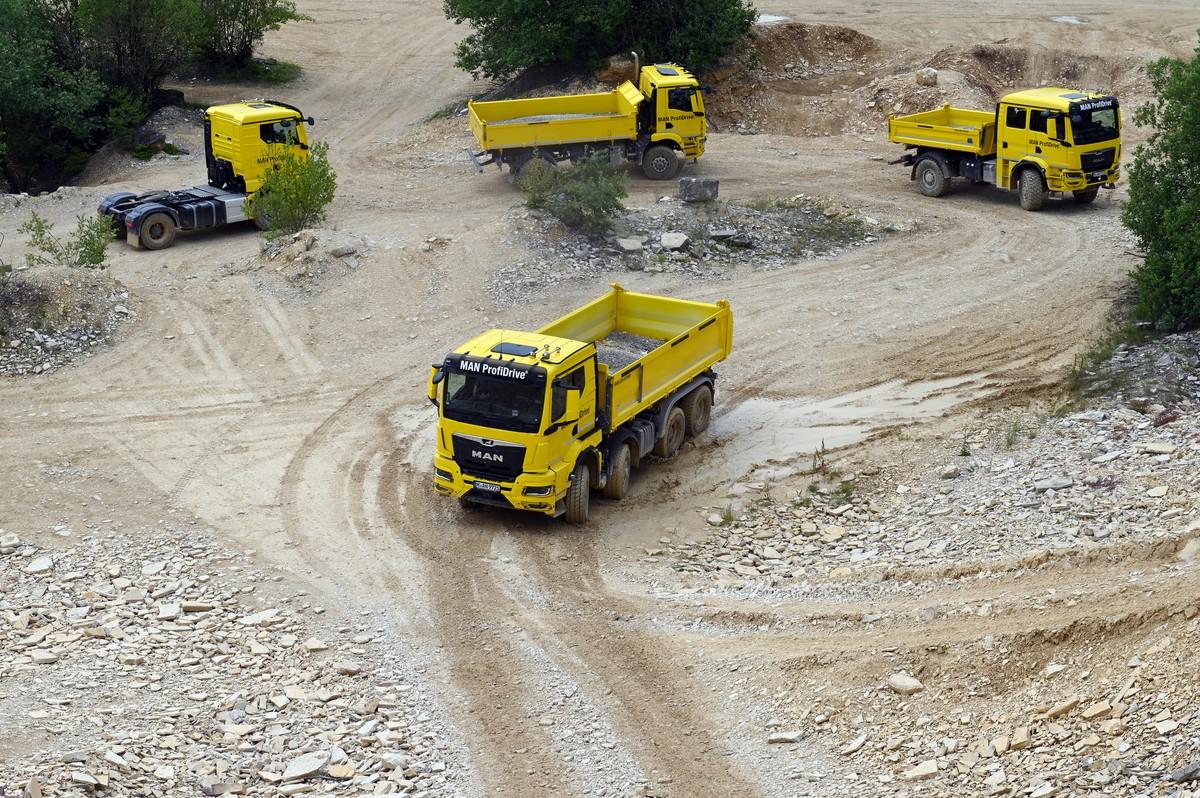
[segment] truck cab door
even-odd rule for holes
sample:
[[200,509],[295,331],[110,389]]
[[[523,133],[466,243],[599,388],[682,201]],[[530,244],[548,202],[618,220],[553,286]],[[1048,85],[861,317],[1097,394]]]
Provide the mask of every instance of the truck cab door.
[[999,126],[997,134],[997,185],[1003,187],[1009,186],[1013,169],[1026,154],[1028,139],[1027,129],[1029,112],[1026,107],[1011,105],[1000,105]]
[[593,356],[554,380],[550,386],[548,423],[545,443],[549,448],[548,462],[543,465],[548,467],[561,458],[574,455],[574,441],[587,435],[596,427],[595,360]]

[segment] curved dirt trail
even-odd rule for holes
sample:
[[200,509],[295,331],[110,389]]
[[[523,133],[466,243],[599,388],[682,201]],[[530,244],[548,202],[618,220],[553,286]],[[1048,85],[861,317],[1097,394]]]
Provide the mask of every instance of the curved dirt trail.
[[[267,41],[266,53],[302,63],[307,72],[285,97],[319,118],[318,136],[331,142],[342,185],[330,224],[377,242],[363,268],[305,292],[267,269],[247,270],[259,244],[250,230],[191,238],[162,254],[113,249],[113,273],[131,289],[138,318],[117,346],[49,377],[0,384],[0,401],[11,410],[0,465],[19,474],[30,452],[121,476],[128,490],[112,502],[164,497],[330,601],[383,613],[398,648],[417,651],[471,761],[458,783],[464,795],[738,797],[833,794],[831,785],[783,780],[780,762],[763,753],[761,703],[744,674],[840,660],[850,672],[880,649],[959,645],[992,632],[1030,639],[1067,633],[1075,623],[1102,630],[1114,602],[1128,607],[1127,624],[1149,623],[1174,609],[1173,600],[1123,590],[1129,573],[1162,564],[1149,553],[1077,567],[1066,584],[1090,591],[1076,606],[1037,610],[1039,596],[1065,580],[1051,567],[1021,571],[1002,584],[941,583],[939,574],[916,574],[918,589],[878,603],[886,618],[867,632],[828,629],[830,620],[863,614],[854,600],[778,601],[680,590],[661,562],[641,562],[660,537],[704,535],[699,508],[723,497],[726,486],[763,463],[795,471],[825,434],[853,441],[966,405],[1034,393],[1053,383],[1097,327],[1131,263],[1114,232],[1120,209],[1105,198],[1088,208],[1053,202],[1041,214],[1025,214],[1004,194],[963,189],[936,203],[919,196],[881,139],[713,135],[708,156],[688,173],[720,177],[723,198],[829,195],[882,219],[916,222],[916,228],[829,259],[805,261],[775,271],[735,270],[718,282],[630,272],[560,283],[511,308],[498,305],[486,288],[496,269],[527,259],[506,216],[520,200],[495,172],[476,176],[460,155],[465,125],[413,125],[473,88],[470,79],[450,67],[457,30],[430,0],[350,3],[315,0],[300,5],[317,23],[289,26]],[[601,503],[585,529],[512,514],[466,513],[430,491],[433,414],[423,396],[428,365],[466,335],[485,326],[535,326],[594,296],[615,278],[633,289],[733,302],[736,355],[722,368],[714,435],[674,461],[641,471],[626,504]],[[977,37],[1000,22],[1033,32],[1034,4],[998,11],[989,3],[944,4],[937,27],[915,29],[916,42],[896,42],[922,5],[840,5],[818,13],[775,1],[762,11],[855,26],[893,46],[940,46]],[[1169,10],[1143,24],[1131,5],[1105,2],[1105,36],[1138,48],[1174,26]],[[195,164],[154,163],[119,183],[147,187],[196,182]],[[1002,618],[922,621],[921,609],[994,600]],[[55,496],[36,506],[9,494],[2,509],[18,523],[44,529]],[[820,753],[800,747],[787,767],[838,768]],[[654,204],[662,187],[634,179],[629,204]],[[224,100],[245,88],[206,84],[189,100]],[[35,197],[48,217],[65,224],[78,209]],[[1194,594],[1196,581],[1160,573],[1154,582]],[[1067,33],[1085,47],[1102,30]],[[0,228],[11,233],[22,220],[7,214]]]

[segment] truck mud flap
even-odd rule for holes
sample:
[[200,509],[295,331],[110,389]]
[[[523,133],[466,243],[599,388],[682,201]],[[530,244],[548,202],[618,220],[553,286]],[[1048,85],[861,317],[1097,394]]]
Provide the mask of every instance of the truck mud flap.
[[495,163],[495,158],[491,153],[483,152],[476,153],[468,149],[464,149],[475,168],[478,173],[482,173],[485,166]]

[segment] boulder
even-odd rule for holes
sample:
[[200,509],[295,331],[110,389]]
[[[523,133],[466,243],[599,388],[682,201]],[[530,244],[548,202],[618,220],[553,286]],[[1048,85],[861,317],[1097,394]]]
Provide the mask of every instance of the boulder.
[[938,71],[931,67],[927,67],[920,70],[916,73],[916,81],[917,85],[930,87],[938,85]]
[[719,180],[715,178],[699,177],[684,177],[679,180],[679,195],[681,200],[685,202],[707,202],[715,200],[718,196],[719,186]]
[[166,141],[166,137],[164,133],[146,125],[138,126],[135,132],[133,142],[135,147],[161,147]]

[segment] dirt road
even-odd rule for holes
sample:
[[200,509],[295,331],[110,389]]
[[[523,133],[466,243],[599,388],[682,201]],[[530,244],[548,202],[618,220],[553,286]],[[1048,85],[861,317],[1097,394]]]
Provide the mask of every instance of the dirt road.
[[[459,153],[468,142],[460,121],[419,122],[474,87],[450,66],[456,31],[433,1],[300,4],[318,22],[291,26],[267,41],[266,53],[303,63],[306,76],[285,97],[317,117],[319,137],[331,142],[341,185],[331,224],[375,242],[362,270],[331,276],[309,292],[252,263],[259,240],[244,229],[182,240],[170,251],[154,254],[113,247],[112,271],[132,292],[137,318],[116,345],[72,369],[0,385],[7,416],[0,462],[5,473],[23,473],[35,461],[71,464],[119,485],[109,503],[175,506],[347,612],[384,612],[392,638],[424,653],[429,678],[465,753],[462,795],[668,795],[682,798],[834,794],[839,764],[815,748],[782,756],[762,745],[770,695],[800,659],[826,663],[826,678],[869,683],[874,651],[939,646],[999,633],[987,619],[921,622],[920,608],[985,598],[1030,607],[1054,580],[1037,568],[1003,583],[928,585],[898,599],[905,611],[866,635],[821,632],[823,618],[856,611],[852,598],[826,606],[717,592],[701,594],[642,552],[660,539],[702,536],[703,512],[757,465],[805,462],[819,441],[849,429],[842,442],[977,402],[1027,397],[1055,381],[1099,325],[1133,261],[1118,227],[1119,204],[1106,194],[1091,208],[1056,202],[1031,215],[1000,193],[963,190],[939,202],[920,198],[879,133],[812,137],[717,134],[694,174],[720,177],[722,198],[822,195],[910,229],[832,259],[804,261],[778,271],[736,270],[726,280],[682,283],[668,275],[624,273],[559,285],[516,307],[497,306],[486,287],[491,274],[526,257],[505,216],[521,200],[498,174],[476,176]],[[534,325],[590,297],[614,278],[634,289],[732,301],[737,321],[736,354],[725,369],[713,440],[640,477],[625,505],[603,505],[585,529],[504,514],[464,513],[430,491],[433,414],[423,396],[427,367],[467,332],[489,325]],[[1042,4],[825,3],[821,11],[770,1],[760,10],[803,22],[849,26],[877,39],[893,59],[920,61],[953,44],[1007,40],[1048,52],[1100,50],[1139,60],[1189,49],[1195,23],[1192,4],[1092,3],[1082,24],[1050,23]],[[1139,567],[1136,557],[1073,572],[1086,597],[1003,630],[1031,637],[1102,619],[1117,594],[1109,582]],[[202,173],[194,160],[114,174],[107,184],[29,203],[63,223],[110,189],[188,184]],[[7,526],[33,530],[89,511],[67,505],[52,483],[28,493],[9,483],[0,505]],[[629,204],[651,205],[663,188],[634,179]],[[228,86],[188,89],[195,103],[228,98]],[[1151,618],[1164,604],[1146,597],[1133,608]],[[11,243],[21,212],[0,218]]]

